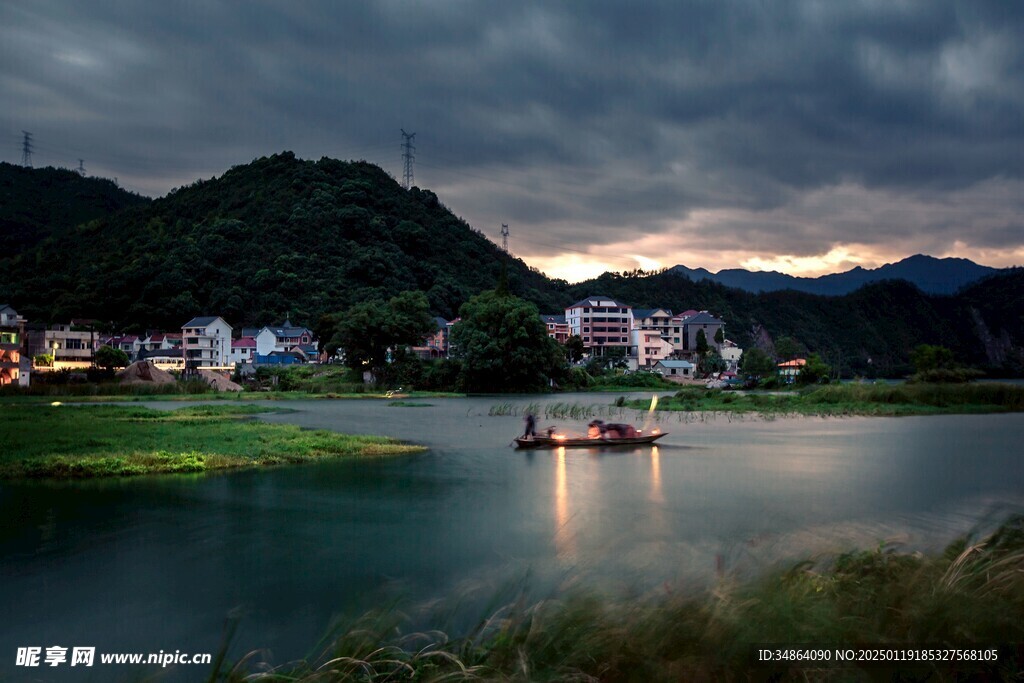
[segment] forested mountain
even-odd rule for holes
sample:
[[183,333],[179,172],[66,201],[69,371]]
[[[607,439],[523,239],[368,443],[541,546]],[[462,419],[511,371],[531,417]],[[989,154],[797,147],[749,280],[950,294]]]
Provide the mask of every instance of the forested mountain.
[[75,171],[52,168],[33,169],[0,162],[0,255],[20,252],[36,246],[47,237],[61,235],[67,230],[81,223],[114,214],[125,208],[148,203],[149,199],[121,189],[111,180],[92,177],[84,177]]
[[563,303],[549,279],[504,252],[444,207],[432,192],[415,188],[407,192],[378,167],[364,162],[346,162],[324,158],[317,162],[300,160],[290,153],[282,153],[233,168],[220,177],[191,184],[145,206],[81,224],[10,260],[0,276],[0,289],[30,319],[98,318],[122,326],[175,327],[197,314],[219,314],[235,325],[265,323],[289,316],[295,322],[313,326],[321,314],[334,312],[371,297],[390,297],[401,290],[424,290],[435,313],[450,318],[471,295],[495,286],[504,264],[511,291],[551,309]]
[[787,335],[850,373],[898,375],[910,370],[909,353],[918,343],[941,344],[954,350],[960,362],[987,367],[1002,373],[1020,374],[1024,367],[1024,270],[1013,269],[990,277],[953,296],[927,294],[908,282],[893,279],[869,284],[845,296],[831,297],[792,291],[781,291],[756,294],[706,281],[697,282],[671,271],[650,275],[624,275],[609,273],[569,289],[576,298],[596,293],[610,296],[642,308],[667,307],[677,312],[688,309],[708,310],[727,321],[727,336],[744,347],[759,345],[770,351],[774,340]]
[[[871,283],[847,295],[831,297],[787,290],[756,294],[705,280],[696,282],[678,272],[610,274],[576,285],[551,280],[509,255],[449,211],[430,190],[405,190],[376,165],[335,160],[303,161],[286,152],[233,168],[216,179],[199,181],[152,202],[120,191],[111,183],[60,171],[32,172],[38,187],[27,181],[0,208],[0,222],[32,227],[20,233],[24,248],[0,253],[0,298],[34,321],[92,318],[111,321],[117,329],[176,328],[194,315],[221,314],[235,327],[283,320],[314,327],[324,313],[336,313],[369,298],[388,298],[404,290],[425,291],[434,314],[452,319],[469,297],[495,286],[505,268],[510,290],[548,314],[588,295],[609,295],[637,307],[709,310],[727,321],[727,336],[745,347],[770,345],[781,336],[789,336],[849,372],[898,374],[909,368],[910,349],[923,342],[951,347],[963,362],[1019,373],[1024,365],[1024,270],[1012,270],[989,277],[952,296],[927,294],[908,282],[893,280]],[[104,192],[89,194],[78,181],[87,181]],[[26,169],[6,167],[3,176]]]
[[918,254],[875,269],[866,269],[858,266],[848,271],[816,277],[797,277],[777,272],[748,271],[741,269],[728,269],[713,273],[702,268],[692,269],[679,265],[670,269],[695,281],[706,280],[752,292],[764,292],[790,290],[826,295],[842,295],[852,292],[865,285],[883,280],[902,279],[913,284],[925,292],[936,294],[951,294],[968,285],[990,275],[997,273],[999,269],[984,266],[962,258],[939,258]]

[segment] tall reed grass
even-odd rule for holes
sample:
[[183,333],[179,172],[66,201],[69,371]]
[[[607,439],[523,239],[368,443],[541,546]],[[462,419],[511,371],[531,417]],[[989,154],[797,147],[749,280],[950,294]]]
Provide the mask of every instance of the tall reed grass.
[[[537,603],[518,598],[491,614],[459,638],[437,631],[413,631],[409,616],[393,608],[370,613],[333,631],[315,659],[276,666],[259,665],[257,652],[217,676],[218,681],[595,681],[774,680],[891,680],[897,668],[824,668],[817,666],[754,667],[754,645],[769,643],[813,643],[837,647],[938,645],[956,647],[1024,642],[1024,522],[1016,517],[983,540],[960,539],[939,556],[902,553],[886,546],[798,564],[746,583],[726,576],[705,590],[669,585],[643,598],[616,598],[585,590]],[[1005,649],[997,663],[921,663],[910,670],[912,680],[953,680],[968,673],[986,680],[1018,680],[1024,671],[1024,658]]]

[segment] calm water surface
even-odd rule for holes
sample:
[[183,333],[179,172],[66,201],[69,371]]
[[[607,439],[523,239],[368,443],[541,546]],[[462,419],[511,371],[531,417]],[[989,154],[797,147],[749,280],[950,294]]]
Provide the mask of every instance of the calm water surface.
[[[524,577],[538,595],[575,583],[616,591],[644,591],[669,580],[707,581],[718,567],[741,574],[762,571],[773,563],[890,540],[926,550],[938,549],[957,535],[1021,509],[1024,487],[1020,450],[1024,415],[827,419],[717,419],[680,422],[675,414],[662,419],[662,445],[622,451],[515,452],[507,444],[523,428],[520,417],[489,417],[487,409],[508,399],[422,399],[429,407],[400,408],[378,401],[286,402],[298,412],[265,417],[269,421],[349,432],[386,434],[428,445],[425,454],[378,460],[330,463],[204,476],[145,477],[80,483],[0,484],[0,675],[16,676],[13,651],[24,645],[95,645],[101,651],[216,651],[227,615],[242,615],[236,651],[270,648],[277,663],[307,654],[335,616],[352,615],[391,599],[418,603],[439,597],[475,604]],[[559,396],[558,401],[604,404],[613,396]],[[38,671],[38,680],[68,680],[64,671]],[[584,422],[559,421],[563,430],[584,431]],[[93,670],[94,681],[111,678],[109,668]]]

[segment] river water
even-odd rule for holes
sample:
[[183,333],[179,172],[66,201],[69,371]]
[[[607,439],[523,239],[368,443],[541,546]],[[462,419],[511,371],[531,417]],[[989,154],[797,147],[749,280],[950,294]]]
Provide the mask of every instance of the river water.
[[[516,586],[526,585],[535,597],[577,585],[639,594],[669,581],[698,585],[722,572],[750,575],[796,559],[888,542],[933,552],[960,534],[996,523],[1024,505],[1024,469],[1020,453],[1024,414],[898,418],[788,419],[664,416],[658,426],[669,433],[658,445],[624,450],[518,452],[507,446],[523,425],[518,415],[489,416],[488,411],[508,398],[418,399],[425,407],[391,407],[382,401],[291,401],[281,404],[296,411],[262,419],[346,432],[387,434],[429,446],[425,454],[206,475],[144,477],[71,483],[0,484],[0,674],[14,675],[14,651],[20,646],[92,645],[106,652],[217,651],[227,616],[240,618],[233,653],[268,647],[275,663],[307,655],[331,622],[395,600],[408,607],[435,599],[461,604],[473,617]],[[585,394],[541,399],[540,427],[555,423],[563,431],[585,431],[585,421],[545,418],[544,405],[561,402],[607,406],[613,397]],[[64,671],[33,670],[34,680],[68,680]],[[111,670],[94,669],[91,680],[111,680]],[[510,401],[517,412],[531,399]],[[632,410],[621,421],[643,421]],[[163,410],[181,404],[152,403]]]

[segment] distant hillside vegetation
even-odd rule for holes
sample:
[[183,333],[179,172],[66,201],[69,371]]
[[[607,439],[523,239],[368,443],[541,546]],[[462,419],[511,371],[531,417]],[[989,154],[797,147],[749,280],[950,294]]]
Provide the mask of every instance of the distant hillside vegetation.
[[82,176],[72,170],[49,168],[33,169],[0,162],[0,257],[33,248],[48,237],[62,234],[66,230],[84,222],[112,215],[126,208],[147,204],[149,199],[122,189],[108,179]]
[[12,263],[6,283],[0,284],[29,318],[91,317],[127,326],[177,327],[196,314],[218,314],[235,324],[269,323],[289,315],[292,320],[313,326],[321,314],[338,311],[362,300],[417,289],[425,291],[435,313],[450,318],[471,295],[495,286],[504,263],[512,291],[549,309],[563,303],[547,278],[504,252],[444,207],[432,192],[415,188],[406,191],[380,168],[369,163],[332,160],[304,161],[286,152],[230,169],[223,176],[179,189],[141,209],[91,221],[44,242]]
[[790,291],[781,291],[756,294],[707,281],[695,282],[673,271],[635,277],[609,273],[569,288],[573,296],[580,297],[595,293],[607,295],[642,308],[667,307],[677,312],[691,308],[709,310],[727,321],[727,337],[746,348],[756,345],[769,348],[781,336],[790,336],[810,350],[819,352],[827,361],[853,373],[889,376],[910,373],[910,351],[920,343],[939,344],[952,348],[961,362],[989,368],[1000,374],[1021,374],[1024,367],[1021,356],[1024,338],[1024,271],[1018,269],[986,278],[957,296],[929,295],[904,280],[889,280],[869,284],[845,296],[833,297]]

